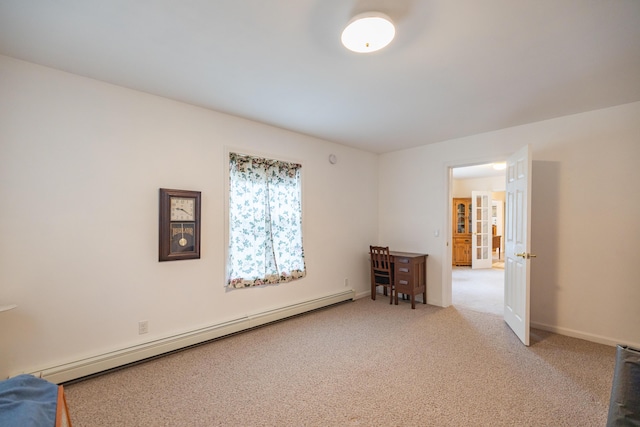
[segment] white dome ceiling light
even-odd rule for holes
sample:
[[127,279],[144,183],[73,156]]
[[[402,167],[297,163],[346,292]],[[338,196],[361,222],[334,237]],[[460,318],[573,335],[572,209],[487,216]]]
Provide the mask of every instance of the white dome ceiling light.
[[357,15],[352,19],[342,33],[341,39],[344,46],[349,50],[360,53],[367,53],[376,51],[381,49],[388,45],[393,39],[395,35],[395,28],[391,20],[387,15],[377,12],[366,12]]

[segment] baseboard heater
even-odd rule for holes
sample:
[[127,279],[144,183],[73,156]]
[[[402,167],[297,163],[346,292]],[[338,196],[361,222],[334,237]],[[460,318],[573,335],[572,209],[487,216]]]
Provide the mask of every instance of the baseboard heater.
[[277,321],[313,310],[325,307],[345,301],[354,299],[355,293],[352,289],[306,301],[285,306],[253,314],[249,314],[239,318],[191,331],[167,337],[115,351],[36,371],[31,374],[58,384],[88,376],[184,348]]

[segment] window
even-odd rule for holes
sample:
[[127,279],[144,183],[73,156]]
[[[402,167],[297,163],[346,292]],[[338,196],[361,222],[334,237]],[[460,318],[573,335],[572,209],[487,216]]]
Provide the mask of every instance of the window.
[[302,241],[301,165],[281,161],[230,153],[229,186],[229,248],[227,266],[227,287],[240,288],[291,281],[306,276],[306,271]]

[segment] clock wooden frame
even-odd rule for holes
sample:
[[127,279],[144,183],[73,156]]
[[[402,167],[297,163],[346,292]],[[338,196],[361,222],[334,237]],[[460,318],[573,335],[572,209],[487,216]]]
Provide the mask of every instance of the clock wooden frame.
[[200,258],[201,213],[201,192],[197,191],[180,190],[160,188],[159,207],[159,261],[168,261]]

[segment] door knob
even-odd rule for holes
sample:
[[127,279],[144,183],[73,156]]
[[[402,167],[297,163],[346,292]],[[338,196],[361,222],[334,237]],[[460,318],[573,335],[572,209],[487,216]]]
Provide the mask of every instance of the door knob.
[[515,255],[519,257],[521,257],[525,259],[536,258],[537,256],[537,255],[526,253],[516,253]]

